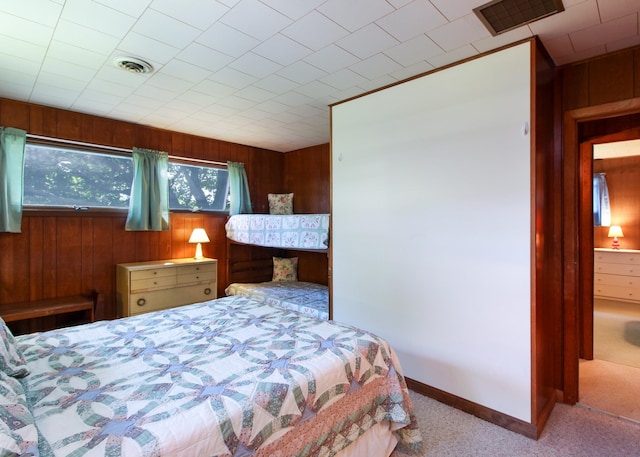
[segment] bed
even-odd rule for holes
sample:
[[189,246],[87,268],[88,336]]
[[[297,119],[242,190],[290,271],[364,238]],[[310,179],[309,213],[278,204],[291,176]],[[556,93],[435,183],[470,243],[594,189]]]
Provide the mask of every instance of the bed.
[[3,455],[66,456],[209,456],[326,456],[389,455],[398,440],[408,449],[418,450],[422,443],[406,385],[396,355],[383,339],[356,328],[317,319],[240,296],[232,296],[206,302],[120,319],[13,337],[4,324],[0,377],[1,450]]
[[232,283],[225,290],[226,295],[240,295],[253,298],[255,300],[299,312],[321,319],[329,319],[329,307],[328,286],[304,281],[266,281],[258,283]]
[[239,214],[230,216],[225,225],[227,238],[235,242],[267,247],[275,247],[287,249],[297,249],[327,251],[329,244],[329,214]]

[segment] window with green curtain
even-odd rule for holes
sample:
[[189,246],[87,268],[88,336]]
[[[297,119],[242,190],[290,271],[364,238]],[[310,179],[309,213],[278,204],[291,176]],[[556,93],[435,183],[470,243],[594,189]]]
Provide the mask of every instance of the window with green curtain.
[[227,165],[229,180],[230,208],[229,213],[230,215],[241,214],[248,214],[252,213],[252,207],[247,176],[243,163],[234,162],[228,161]]
[[24,155],[26,142],[26,131],[8,127],[0,127],[0,232],[7,232],[20,233],[22,216]]
[[133,165],[134,171],[129,208],[125,229],[133,231],[156,231],[169,230],[168,185],[168,153],[139,148],[133,148]]

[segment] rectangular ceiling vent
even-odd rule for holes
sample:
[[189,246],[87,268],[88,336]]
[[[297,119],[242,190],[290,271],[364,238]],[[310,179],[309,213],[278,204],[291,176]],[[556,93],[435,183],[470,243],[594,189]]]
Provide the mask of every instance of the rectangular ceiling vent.
[[488,29],[494,37],[497,35],[562,11],[565,11],[561,0],[494,0],[486,4],[473,9],[474,12]]

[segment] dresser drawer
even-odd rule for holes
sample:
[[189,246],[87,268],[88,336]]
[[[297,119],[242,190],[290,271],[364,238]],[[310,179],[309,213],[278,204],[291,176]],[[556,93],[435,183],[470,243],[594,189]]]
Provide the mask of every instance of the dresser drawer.
[[600,274],[596,273],[594,276],[594,285],[608,285],[625,287],[638,288],[640,291],[640,277],[636,276],[617,275],[605,274]]
[[608,263],[596,262],[594,266],[594,273],[601,273],[617,275],[640,276],[640,265],[632,265],[620,263]]
[[594,296],[614,298],[626,300],[640,300],[640,290],[632,288],[609,285],[594,285]]
[[117,289],[116,297],[119,316],[127,316],[176,307],[217,298],[217,261],[213,259],[196,260],[190,259],[175,259],[160,261],[151,261],[120,264],[116,265],[116,275]]
[[598,262],[611,263],[620,263],[636,265],[640,265],[640,254],[635,252],[615,251],[595,251],[594,256],[594,260],[597,264]]
[[181,306],[198,302],[209,300],[215,298],[215,294],[214,290],[215,282],[193,286],[183,287],[176,287],[169,289],[132,294],[131,297],[129,313],[133,315]]

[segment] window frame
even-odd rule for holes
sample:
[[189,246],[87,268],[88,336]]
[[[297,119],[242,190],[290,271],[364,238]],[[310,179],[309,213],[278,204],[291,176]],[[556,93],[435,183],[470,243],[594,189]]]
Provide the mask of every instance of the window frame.
[[[92,154],[101,154],[126,157],[132,160],[132,149],[123,148],[66,140],[50,138],[27,134],[26,146],[32,145],[80,151]],[[102,214],[106,216],[117,214],[127,215],[129,207],[110,207],[90,206],[86,207],[77,205],[72,206],[60,205],[32,205],[23,203],[23,213],[36,213],[42,215],[50,214],[70,213],[75,215],[86,214],[97,215]],[[192,166],[209,167],[227,171],[227,163],[210,160],[193,158],[185,156],[176,156],[169,154],[169,163],[173,163]],[[229,186],[227,181],[226,202],[224,209],[200,209],[194,210],[183,208],[169,208],[169,213],[185,213],[228,214],[228,198]]]

